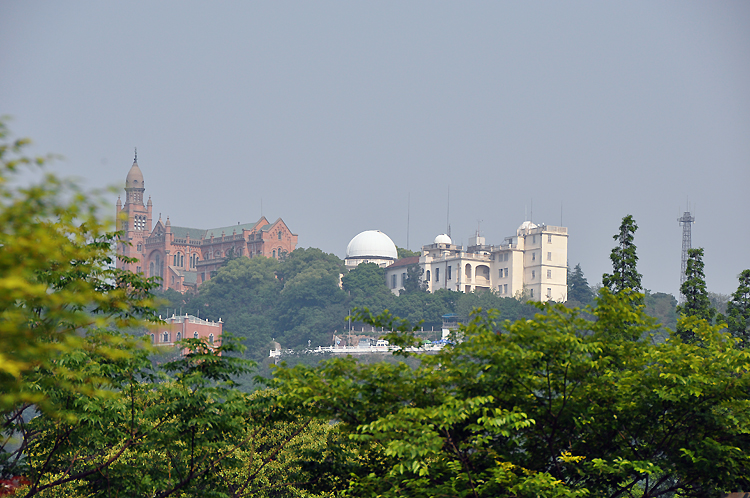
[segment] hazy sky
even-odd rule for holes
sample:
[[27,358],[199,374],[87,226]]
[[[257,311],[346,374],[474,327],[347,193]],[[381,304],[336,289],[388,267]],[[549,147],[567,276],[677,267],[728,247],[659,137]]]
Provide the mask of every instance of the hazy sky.
[[645,288],[678,294],[682,231],[676,220],[688,201],[694,206],[693,247],[704,247],[708,290],[729,294],[737,288],[737,274],[750,264],[750,2],[434,2],[96,2],[4,1],[0,3],[0,114],[11,115],[14,134],[34,138],[36,152],[57,152],[65,157],[54,169],[82,179],[89,188],[123,184],[137,146],[139,163],[155,210],[176,225],[206,228],[255,221],[262,212],[272,221],[281,216],[299,237],[299,247],[318,247],[343,258],[348,240],[364,229],[381,229],[400,246],[407,246],[407,208],[410,204],[409,248],[416,249],[445,231],[449,192],[453,242],[465,244],[478,227],[489,243],[501,243],[533,212],[533,221],[569,227],[569,263],[580,263],[592,285],[610,268],[609,255],[622,216],[632,213],[640,227],[635,236]]

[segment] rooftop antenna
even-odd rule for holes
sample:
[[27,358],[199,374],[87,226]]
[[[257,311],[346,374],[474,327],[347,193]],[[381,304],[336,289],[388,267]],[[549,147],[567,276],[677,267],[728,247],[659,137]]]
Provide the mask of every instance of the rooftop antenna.
[[409,250],[409,242],[410,222],[410,192],[408,193],[407,210],[407,245],[406,249]]
[[[687,211],[684,212],[682,216],[677,220],[683,228],[682,241],[681,275],[680,284],[681,289],[683,285],[687,279],[686,272],[688,256],[688,251],[692,248],[691,241],[691,227],[695,220],[690,211],[689,202],[688,203]],[[681,296],[684,303],[685,296]]]
[[260,200],[261,208],[261,217],[263,217],[263,201],[262,196]]
[[448,187],[447,208],[447,234],[449,238],[451,235],[451,230],[449,218],[450,208],[450,188]]

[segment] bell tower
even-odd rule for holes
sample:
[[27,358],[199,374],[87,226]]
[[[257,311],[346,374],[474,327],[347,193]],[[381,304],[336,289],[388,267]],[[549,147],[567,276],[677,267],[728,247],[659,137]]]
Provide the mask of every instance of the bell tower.
[[138,259],[133,263],[128,263],[118,260],[117,267],[130,270],[134,272],[145,272],[145,266],[146,254],[145,243],[152,229],[152,204],[150,197],[146,206],[143,201],[145,189],[145,184],[142,173],[137,163],[137,148],[133,163],[126,178],[125,191],[125,201],[124,206],[118,197],[116,208],[117,220],[116,225],[121,234],[117,249],[118,255]]

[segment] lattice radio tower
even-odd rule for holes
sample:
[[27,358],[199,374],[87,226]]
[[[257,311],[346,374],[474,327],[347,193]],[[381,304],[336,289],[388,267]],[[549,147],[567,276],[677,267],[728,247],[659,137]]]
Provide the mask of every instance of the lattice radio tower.
[[686,280],[686,270],[688,258],[688,252],[691,247],[691,226],[695,219],[691,214],[690,211],[686,211],[681,218],[678,218],[678,222],[683,226],[682,243],[681,277],[680,283],[682,288],[682,285]]

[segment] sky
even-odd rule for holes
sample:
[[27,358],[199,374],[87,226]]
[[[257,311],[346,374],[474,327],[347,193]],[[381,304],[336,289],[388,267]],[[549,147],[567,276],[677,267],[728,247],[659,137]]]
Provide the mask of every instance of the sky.
[[348,241],[362,230],[381,229],[399,246],[416,250],[450,228],[454,243],[464,244],[479,230],[489,244],[500,244],[525,220],[569,227],[568,259],[571,267],[579,262],[591,285],[611,270],[609,255],[622,218],[631,213],[639,226],[635,236],[644,287],[654,292],[679,293],[682,229],[676,220],[689,205],[696,219],[692,229],[693,247],[703,247],[707,285],[711,292],[729,294],[737,288],[737,276],[750,262],[750,1],[510,2],[289,2],[105,1],[39,2],[0,2],[0,115],[12,116],[9,126],[15,135],[33,138],[33,153],[54,152],[64,157],[51,166],[59,175],[77,177],[86,188],[122,187],[138,147],[138,160],[155,213],[179,226],[209,228],[281,217],[299,237],[299,247],[316,247],[344,258]]

